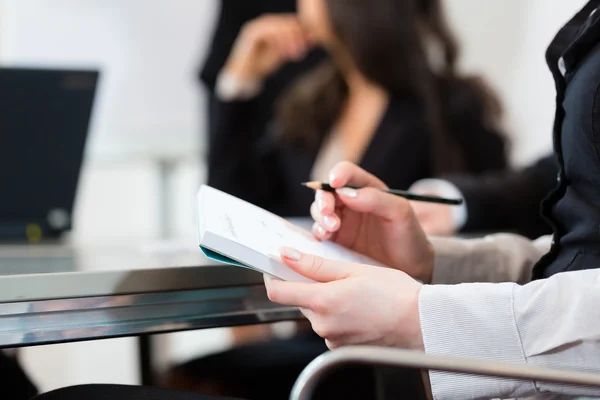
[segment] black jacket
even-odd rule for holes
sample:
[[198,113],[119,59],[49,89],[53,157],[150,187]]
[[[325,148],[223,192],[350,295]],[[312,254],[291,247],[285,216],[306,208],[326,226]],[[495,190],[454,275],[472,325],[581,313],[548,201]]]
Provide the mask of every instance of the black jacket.
[[[319,148],[301,148],[276,140],[277,133],[268,134],[269,118],[257,122],[257,115],[265,112],[263,103],[250,102],[220,103],[216,110],[216,123],[209,150],[209,184],[283,216],[307,216],[314,194],[299,184],[309,179]],[[423,111],[412,101],[393,98],[360,163],[361,167],[379,177],[391,187],[405,189],[418,180],[432,176],[431,139]],[[500,135],[472,121],[462,121],[465,131],[455,130],[455,138],[466,156],[467,171],[475,174],[492,169],[504,169],[506,165],[504,143]],[[461,120],[463,116],[454,116]]]
[[465,225],[462,230],[463,233],[476,233],[502,231],[517,233],[533,239],[553,232],[540,213],[540,203],[556,186],[556,178],[559,168],[555,155],[551,154],[539,160],[534,164],[521,170],[495,171],[478,176],[468,175],[456,175],[445,177],[460,190],[466,202],[468,213],[468,217]]
[[534,268],[533,278],[543,278],[561,272],[600,267],[600,140],[600,52],[600,0],[592,0],[556,35],[547,52],[547,61],[556,83],[557,93],[557,105],[554,132],[554,146],[559,168],[556,187],[542,204],[542,214],[553,229],[554,238],[551,250]]

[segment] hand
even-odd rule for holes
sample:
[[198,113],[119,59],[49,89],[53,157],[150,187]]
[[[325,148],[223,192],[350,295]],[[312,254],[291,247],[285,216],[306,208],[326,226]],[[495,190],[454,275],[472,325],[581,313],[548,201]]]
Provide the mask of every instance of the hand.
[[288,266],[297,272],[317,282],[315,283],[285,282],[265,276],[265,283],[270,300],[280,304],[300,307],[302,312],[310,321],[314,331],[326,340],[327,346],[331,349],[347,345],[375,345],[420,350],[424,350],[418,307],[418,298],[422,285],[404,273],[393,269],[325,260],[319,257],[303,254],[291,248],[281,248],[281,259]]
[[407,199],[385,193],[377,189],[387,189],[386,185],[375,177],[353,164],[345,162],[337,165],[330,174],[330,185],[335,188],[341,188],[346,185],[365,186],[366,188],[358,190],[346,189],[339,189],[336,194],[319,191],[311,208],[311,214],[315,222],[313,233],[320,240],[331,240],[339,244],[375,259],[388,266],[401,270],[426,283],[431,282],[434,260],[434,252]]
[[287,61],[293,60],[297,61],[303,59],[311,47],[308,38],[294,14],[265,15],[249,22],[244,26],[234,45],[233,50],[225,67],[225,71],[242,79],[262,81],[277,70]]
[[432,236],[452,236],[456,234],[456,228],[454,222],[454,218],[452,213],[451,206],[431,203],[419,202],[411,202],[412,207],[425,233]]

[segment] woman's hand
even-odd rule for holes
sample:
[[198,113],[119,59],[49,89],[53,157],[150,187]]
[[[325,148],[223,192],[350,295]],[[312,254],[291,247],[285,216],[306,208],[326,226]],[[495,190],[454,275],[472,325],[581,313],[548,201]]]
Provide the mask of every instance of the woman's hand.
[[265,282],[269,299],[280,304],[300,307],[303,313],[310,321],[315,332],[326,340],[327,345],[331,349],[347,345],[376,345],[420,350],[424,349],[418,309],[418,297],[422,285],[404,273],[393,269],[325,260],[319,257],[303,254],[291,248],[281,248],[281,258],[284,263],[297,272],[317,282],[315,283],[284,282],[265,276]]
[[303,59],[310,48],[309,40],[294,14],[279,14],[277,15],[265,15],[249,22],[245,25],[237,39],[232,52],[225,67],[226,72],[240,79],[255,81],[262,81],[280,68],[285,62],[293,60],[297,61]]
[[[427,235],[436,236],[452,236],[456,234],[456,228],[451,206],[431,203],[419,202],[411,202],[414,212],[424,231]],[[440,196],[436,193],[422,193],[425,194],[435,195]]]
[[[353,164],[345,162],[337,165],[330,174],[330,186],[338,189],[336,194],[319,191],[311,208],[311,214],[315,222],[312,233],[320,240],[330,240],[377,260],[389,266],[403,271],[427,284],[431,281],[434,259],[434,252],[413,211],[409,202],[405,199],[385,193],[377,189],[387,189],[386,185],[375,177]],[[342,188],[346,185],[367,187],[359,190]]]

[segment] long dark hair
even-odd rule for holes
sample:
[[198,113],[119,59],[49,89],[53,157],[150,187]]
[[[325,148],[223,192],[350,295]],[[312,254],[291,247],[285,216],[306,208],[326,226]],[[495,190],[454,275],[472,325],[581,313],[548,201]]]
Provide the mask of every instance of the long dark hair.
[[[424,122],[429,124],[432,135],[432,168],[434,174],[461,171],[464,167],[460,148],[446,132],[447,118],[439,93],[445,89],[454,90],[458,86],[469,87],[469,101],[480,108],[478,117],[482,122],[494,124],[498,121],[501,111],[498,103],[490,90],[486,88],[481,80],[459,78],[455,70],[459,54],[459,47],[446,22],[440,0],[326,0],[332,25],[337,36],[349,53],[358,69],[366,78],[384,88],[392,97],[411,100],[422,109]],[[348,88],[341,72],[332,61],[328,60],[292,85],[283,95],[278,104],[277,113],[283,139],[309,146],[316,146],[332,128],[341,112],[348,94]],[[441,52],[440,69],[433,71],[427,52],[427,44],[431,44]]]

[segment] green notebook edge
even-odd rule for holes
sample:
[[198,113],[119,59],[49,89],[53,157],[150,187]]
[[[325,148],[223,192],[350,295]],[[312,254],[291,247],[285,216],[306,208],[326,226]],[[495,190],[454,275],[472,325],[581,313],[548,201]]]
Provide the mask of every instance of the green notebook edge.
[[222,255],[221,254],[206,248],[202,246],[199,246],[204,255],[209,259],[225,264],[244,268],[248,269],[255,270],[255,269],[230,258]]

